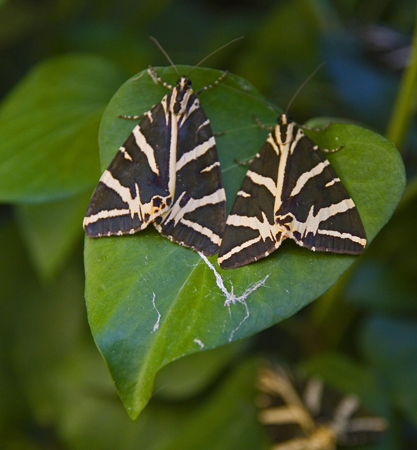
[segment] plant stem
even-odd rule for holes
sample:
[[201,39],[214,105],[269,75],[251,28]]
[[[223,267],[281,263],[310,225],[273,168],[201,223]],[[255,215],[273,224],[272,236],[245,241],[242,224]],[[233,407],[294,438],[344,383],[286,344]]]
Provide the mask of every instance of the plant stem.
[[413,112],[415,100],[415,95],[417,87],[417,14],[413,38],[412,47],[410,55],[410,60],[402,79],[399,91],[393,110],[391,118],[386,131],[386,137],[395,144],[397,148],[401,148],[403,143],[410,119]]

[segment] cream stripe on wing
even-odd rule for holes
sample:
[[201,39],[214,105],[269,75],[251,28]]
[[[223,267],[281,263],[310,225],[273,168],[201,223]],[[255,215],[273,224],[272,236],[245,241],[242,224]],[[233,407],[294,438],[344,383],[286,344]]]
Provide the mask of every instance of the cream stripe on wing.
[[342,181],[338,178],[334,178],[334,179],[330,181],[327,183],[326,183],[325,187],[330,187],[336,183]]
[[96,214],[90,215],[91,216],[86,216],[83,221],[83,227],[87,226],[92,223],[94,223],[101,219],[103,219],[121,216],[126,215],[130,215],[130,210],[128,209],[114,209],[110,210],[103,210]]
[[262,239],[260,235],[259,236],[253,239],[246,241],[242,244],[239,246],[233,247],[229,252],[225,254],[221,257],[218,257],[218,263],[220,264],[224,261],[228,259],[235,254],[238,253],[244,249],[253,245],[257,243]]
[[208,172],[212,170],[214,168],[220,166],[220,164],[217,160],[216,162],[209,166],[201,170],[200,169],[200,173]]
[[288,405],[284,406],[269,408],[264,410],[259,413],[259,417],[261,422],[266,425],[273,424],[289,424],[294,423],[301,426],[303,428],[307,428],[311,427],[311,416],[304,408],[297,405]]
[[110,171],[105,170],[103,174],[99,180],[108,187],[113,190],[119,195],[123,202],[128,203],[131,216],[133,218],[136,213],[139,217],[142,221],[141,208],[141,204],[139,194],[139,189],[136,183],[136,196],[132,197],[131,190],[127,187],[123,186],[118,179],[114,178]]
[[219,264],[228,259],[235,254],[261,241],[261,240],[265,242],[268,238],[273,241],[275,249],[279,247],[283,239],[281,238],[278,242],[276,237],[282,230],[280,226],[276,224],[271,225],[268,220],[264,212],[262,212],[263,221],[261,222],[257,217],[253,217],[236,215],[229,215],[226,222],[227,226],[244,227],[251,228],[259,232],[259,236],[244,242],[240,245],[233,248],[221,257],[218,258]]
[[135,136],[136,143],[139,148],[145,155],[147,157],[148,163],[152,171],[159,176],[159,170],[155,159],[154,150],[147,142],[145,137],[142,133],[138,124],[133,131],[134,138]]
[[271,133],[268,136],[267,141],[272,147],[276,154],[279,155],[280,153],[279,147],[275,141]]
[[230,226],[241,227],[248,227],[258,231],[262,240],[265,241],[269,238],[274,241],[275,237],[273,233],[273,227],[275,226],[270,224],[264,212],[262,210],[262,216],[263,220],[262,222],[255,216],[252,217],[248,216],[233,215],[229,215],[227,219],[226,224]]
[[220,246],[221,242],[221,238],[210,229],[206,227],[204,227],[197,223],[183,218],[181,221],[181,224],[185,225],[190,228],[207,237],[215,244]]
[[130,155],[127,151],[125,147],[123,146],[122,145],[119,149],[119,151],[123,154],[124,158],[130,161],[133,161],[132,157]]
[[182,194],[168,212],[166,218],[164,219],[164,223],[168,223],[169,221],[174,220],[176,226],[184,216],[184,215],[197,209],[203,206],[213,204],[217,204],[221,202],[226,200],[224,188],[221,188],[213,193],[198,199],[194,199],[190,198],[188,202],[184,206],[180,206],[181,201],[186,192],[183,192]]
[[246,175],[246,176],[251,179],[254,183],[258,185],[262,185],[266,187],[275,198],[277,191],[277,187],[273,179],[271,178],[262,176],[257,173],[250,170],[249,169]]
[[343,213],[355,207],[353,200],[349,198],[328,207],[319,208],[317,215],[314,215],[314,204],[310,209],[308,216],[304,222],[299,222],[293,213],[288,213],[283,216],[277,216],[277,219],[283,220],[288,217],[292,217],[292,221],[287,223],[286,225],[292,233],[296,232],[300,233],[302,239],[310,233],[316,236],[321,222],[328,220],[329,218],[338,214]]
[[176,164],[176,170],[178,171],[182,169],[185,165],[191,161],[195,160],[199,157],[203,155],[215,145],[215,139],[212,135],[208,140],[199,145],[195,147],[187,153],[183,154]]
[[[187,112],[186,110],[179,121],[179,128],[181,128],[187,120],[192,114],[192,113],[200,108],[200,103],[198,99],[197,97]],[[189,98],[192,94],[192,91],[191,91],[186,101],[188,102]]]
[[208,119],[204,122],[197,128],[196,133],[198,133],[201,129],[210,124],[210,123],[209,119]]
[[296,184],[293,189],[290,195],[291,197],[295,196],[300,193],[300,192],[308,181],[309,180],[317,175],[321,174],[325,168],[327,166],[330,164],[328,160],[325,160],[325,161],[318,163],[315,167],[308,171],[303,173],[298,179]]
[[340,232],[332,230],[323,230],[319,229],[316,234],[331,236],[337,237],[343,239],[348,239],[354,242],[358,243],[363,246],[365,246],[367,241],[365,240],[367,239],[360,238],[356,236],[349,233],[344,232]]

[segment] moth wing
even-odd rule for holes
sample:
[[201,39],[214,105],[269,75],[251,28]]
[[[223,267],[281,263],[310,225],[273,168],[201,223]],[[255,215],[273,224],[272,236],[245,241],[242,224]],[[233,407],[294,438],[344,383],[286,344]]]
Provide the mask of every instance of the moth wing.
[[316,430],[316,423],[305,405],[297,388],[293,383],[293,379],[287,371],[281,367],[261,366],[257,379],[257,387],[261,394],[257,402],[260,409],[258,416],[260,422],[267,427],[268,434],[274,443],[273,448],[279,450],[308,450],[311,448],[309,440]]
[[285,370],[282,366],[274,367],[267,365],[261,367],[257,379],[257,387],[262,394],[257,403],[260,409],[259,419],[262,424],[266,426],[270,436],[274,443],[272,448],[278,450],[309,450],[313,449],[336,450],[336,444],[346,446],[360,445],[379,440],[387,428],[388,424],[387,420],[381,417],[372,416],[361,406],[358,398],[350,394],[344,394],[323,383],[321,379],[314,377],[306,378]]
[[307,136],[303,136],[297,143],[295,151],[289,156],[283,185],[282,204],[275,214],[277,223],[284,228],[287,236],[292,238],[299,245],[313,250],[352,254],[361,254],[366,244],[366,234],[358,211],[353,201],[327,159],[319,148]]
[[154,224],[160,233],[175,242],[210,256],[218,252],[226,220],[226,200],[214,136],[207,116],[200,104],[196,95],[191,95],[184,115],[178,118],[178,138],[176,166],[176,183],[174,199],[171,208],[158,217]]
[[344,429],[340,430],[338,434],[338,443],[344,446],[363,445],[372,442],[376,442],[382,439],[388,427],[388,421],[382,417],[371,416],[365,413],[361,415],[359,414],[352,417],[345,426]]
[[168,95],[162,101],[150,109],[135,128],[121,147],[107,169],[103,174],[93,194],[85,216],[83,225],[87,235],[91,237],[131,234],[143,229],[152,221],[169,208],[172,201],[173,193],[169,191],[169,160],[170,138],[170,125],[167,121],[166,107]]
[[338,444],[342,446],[356,446],[378,441],[382,438],[388,426],[388,421],[384,418],[371,415],[367,409],[361,405],[360,399],[356,395],[344,393],[323,382],[319,378],[312,377],[304,380],[304,397],[305,401],[313,415],[314,419],[321,424],[325,424],[333,430]]
[[219,266],[225,269],[243,266],[266,256],[279,247],[285,237],[280,228],[275,224],[274,207],[277,186],[278,162],[278,156],[271,143],[267,140],[254,159],[238,193],[226,222],[226,226],[218,259]]

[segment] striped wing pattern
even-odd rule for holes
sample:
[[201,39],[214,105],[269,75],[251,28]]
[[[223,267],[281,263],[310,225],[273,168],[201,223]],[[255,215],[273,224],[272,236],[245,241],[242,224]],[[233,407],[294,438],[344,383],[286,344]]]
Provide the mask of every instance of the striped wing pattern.
[[166,106],[170,99],[171,93],[149,110],[119,150],[107,169],[103,173],[90,201],[84,221],[84,228],[87,235],[91,237],[131,234],[143,229],[160,214],[169,208],[174,193],[170,191],[169,180],[170,170],[169,163],[170,135],[170,125],[166,118]]
[[259,416],[260,422],[266,426],[268,433],[273,444],[271,450],[336,450],[337,445],[344,445],[348,446],[361,445],[381,439],[388,425],[386,419],[369,415],[360,405],[358,398],[353,395],[344,395],[327,386],[318,378],[298,378],[281,367],[273,368],[269,366],[262,366],[257,381],[257,387],[261,393],[257,400],[260,409]]
[[225,193],[223,187],[215,142],[209,121],[190,85],[188,78],[182,76],[173,91],[147,112],[120,149],[108,168],[103,174],[89,204],[84,221],[85,233],[91,237],[132,234],[145,228],[152,222],[161,233],[173,241],[209,255],[217,253],[224,228],[226,216]]
[[178,125],[178,144],[176,166],[176,186],[172,207],[155,220],[154,224],[158,231],[173,241],[202,252],[208,255],[213,255],[218,252],[226,220],[226,198],[222,182],[221,171],[214,138],[210,123],[203,109],[199,104],[197,97],[193,94],[190,98],[187,111],[193,110],[192,114],[188,119],[187,112]]
[[226,226],[218,259],[219,265],[223,268],[235,268],[257,260],[266,256],[279,247],[284,237],[283,231],[275,222],[274,206],[276,197],[279,160],[269,138],[254,159],[238,193],[226,222]]
[[232,268],[244,265],[264,257],[280,246],[281,242],[286,238],[291,238],[299,245],[315,251],[325,251],[337,253],[360,254],[366,245],[366,235],[357,208],[321,150],[312,140],[308,138],[297,124],[283,115],[278,118],[278,124],[269,135],[266,142],[254,159],[241,187],[226,223],[226,227],[218,260],[221,267]]

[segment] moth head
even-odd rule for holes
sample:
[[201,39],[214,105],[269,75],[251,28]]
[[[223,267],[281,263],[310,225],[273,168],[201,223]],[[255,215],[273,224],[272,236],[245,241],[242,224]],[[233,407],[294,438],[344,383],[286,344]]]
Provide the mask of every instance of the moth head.
[[286,113],[282,114],[278,117],[277,122],[279,126],[283,125],[287,125],[288,123],[292,121],[290,117],[286,114],[284,114]]
[[191,87],[192,81],[186,76],[182,76],[182,77],[178,79],[176,85],[178,90],[187,90]]
[[184,113],[190,96],[194,93],[191,88],[191,80],[186,76],[182,76],[177,82],[172,99],[173,103],[172,102],[173,113],[177,115]]

